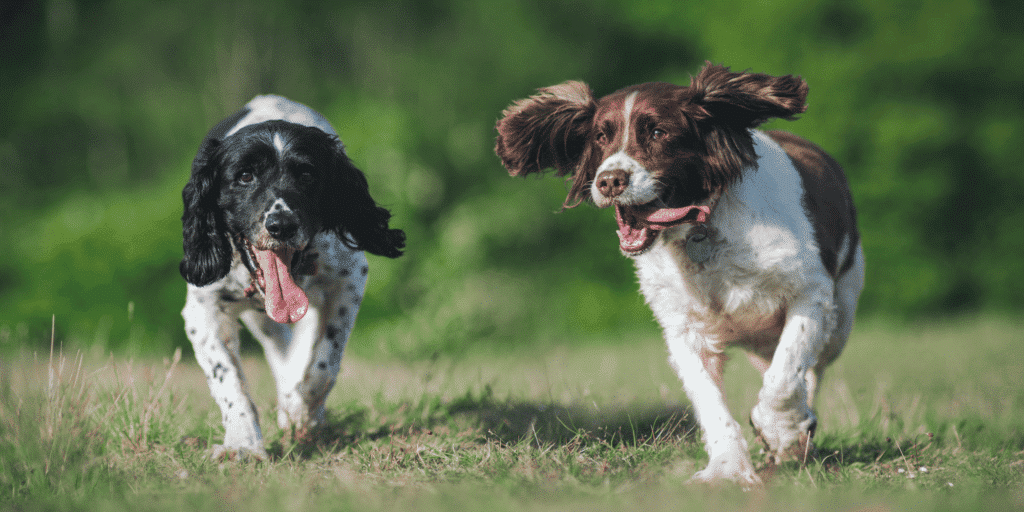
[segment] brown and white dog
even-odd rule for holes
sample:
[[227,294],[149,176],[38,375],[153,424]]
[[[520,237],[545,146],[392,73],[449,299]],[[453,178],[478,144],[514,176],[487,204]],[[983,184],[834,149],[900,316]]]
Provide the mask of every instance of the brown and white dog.
[[597,100],[584,82],[568,82],[548,88],[507,108],[497,126],[496,152],[511,175],[525,175],[551,168],[572,180],[565,207],[589,200],[599,207],[615,207],[620,250],[635,262],[641,290],[664,331],[672,365],[679,375],[702,428],[710,463],[692,478],[696,481],[734,480],[745,487],[761,485],[740,427],[728,410],[721,388],[726,347],[741,346],[764,377],[750,420],[772,463],[805,455],[818,422],[811,407],[822,371],[841,353],[852,327],[856,306],[864,281],[864,262],[850,190],[840,165],[820,148],[793,134],[754,130],[769,118],[791,119],[804,111],[807,85],[800,77],[731,72],[728,68],[708,63],[687,88],[662,82],[633,85]]

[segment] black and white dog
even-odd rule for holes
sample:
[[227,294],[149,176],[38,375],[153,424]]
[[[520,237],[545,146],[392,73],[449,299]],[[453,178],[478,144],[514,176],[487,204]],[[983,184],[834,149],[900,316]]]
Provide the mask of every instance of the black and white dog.
[[363,251],[394,258],[401,255],[406,235],[401,230],[389,228],[390,213],[372,200],[364,174],[352,164],[330,123],[317,112],[281,96],[258,96],[237,113],[216,125],[202,142],[183,193],[183,258],[179,270],[188,283],[184,317],[186,332],[220,411],[225,429],[224,444],[214,446],[212,455],[266,458],[259,421],[239,363],[238,321],[239,317],[263,347],[277,385],[279,427],[308,428],[323,420],[325,399],[335,383],[343,351],[359,309],[369,269]]
[[822,371],[841,353],[852,327],[857,302],[864,283],[864,262],[851,195],[842,168],[824,151],[807,141],[785,132],[763,132],[753,129],[769,118],[791,119],[805,110],[807,83],[796,77],[734,72],[708,63],[687,87],[663,83],[644,83],[595,99],[587,85],[576,81],[541,89],[539,94],[511,105],[498,123],[496,152],[512,175],[534,174],[550,167],[573,180],[565,207],[588,201],[615,209],[620,251],[633,259],[643,294],[663,329],[672,363],[697,414],[710,458],[709,466],[694,476],[695,481],[735,480],[745,487],[760,485],[741,429],[728,409],[721,389],[725,347],[740,345],[763,375],[763,385],[750,419],[772,462],[804,454],[817,425],[812,403]]

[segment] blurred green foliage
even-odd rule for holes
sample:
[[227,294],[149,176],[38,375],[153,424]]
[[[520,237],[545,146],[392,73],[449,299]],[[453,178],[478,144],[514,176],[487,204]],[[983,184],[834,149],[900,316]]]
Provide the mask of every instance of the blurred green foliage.
[[771,124],[810,138],[832,152],[851,175],[868,261],[868,279],[860,313],[899,319],[983,310],[1019,313],[1024,297],[1024,176],[1020,169],[1024,119],[1024,10],[1009,0],[828,2],[823,0],[687,2],[675,0],[402,0],[363,2],[52,0],[45,2],[5,2],[0,9],[0,107],[6,120],[0,127],[0,343],[13,346],[48,342],[51,315],[57,315],[58,336],[113,349],[148,352],[188,344],[180,328],[185,284],[179,276],[181,191],[196,147],[208,128],[257,94],[274,92],[305,103],[327,115],[370,180],[374,196],[394,212],[393,225],[408,231],[408,253],[396,261],[373,257],[369,290],[354,339],[365,347],[406,355],[462,350],[469,342],[528,343],[581,339],[655,326],[637,291],[630,262],[618,254],[611,213],[586,206],[556,215],[566,189],[559,179],[509,179],[492,151],[495,120],[511,101],[566,79],[584,79],[601,95],[636,82],[659,80],[686,84],[705,59],[759,72],[802,75],[810,84],[809,111],[797,122]]

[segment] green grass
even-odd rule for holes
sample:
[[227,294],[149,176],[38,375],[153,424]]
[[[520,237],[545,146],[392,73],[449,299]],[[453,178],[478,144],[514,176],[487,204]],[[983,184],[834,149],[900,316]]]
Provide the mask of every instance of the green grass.
[[[1021,322],[1003,319],[979,319],[895,328],[878,321],[860,324],[843,357],[832,368],[819,394],[819,459],[805,466],[787,465],[772,474],[765,492],[744,493],[729,487],[713,489],[683,485],[706,461],[692,417],[659,339],[608,340],[547,350],[476,349],[456,359],[441,357],[414,363],[349,356],[329,404],[329,422],[314,438],[295,442],[273,425],[273,386],[262,358],[246,358],[246,369],[261,415],[272,461],[254,465],[206,460],[204,448],[222,438],[219,416],[199,370],[191,360],[135,361],[77,353],[23,354],[0,359],[0,505],[17,510],[373,510],[730,510],[734,509],[799,510],[1008,510],[1024,508],[1024,399]],[[745,423],[759,380],[741,356],[727,371],[728,392],[735,416]]]

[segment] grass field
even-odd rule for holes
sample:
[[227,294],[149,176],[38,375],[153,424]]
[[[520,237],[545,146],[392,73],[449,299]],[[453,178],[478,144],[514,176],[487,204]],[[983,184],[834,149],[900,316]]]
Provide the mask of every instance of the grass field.
[[[1024,508],[1024,322],[1004,319],[978,319],[893,328],[880,321],[859,324],[845,354],[829,371],[818,399],[820,458],[805,466],[787,465],[772,474],[764,493],[683,485],[707,460],[678,381],[667,365],[661,339],[605,340],[547,349],[476,349],[457,357],[441,356],[413,363],[349,354],[329,403],[329,424],[311,439],[294,441],[273,422],[273,385],[262,357],[250,357],[245,364],[268,442],[271,462],[254,464],[213,462],[204,457],[207,446],[222,439],[219,417],[198,367],[190,360],[129,360],[71,351],[11,355],[0,360],[0,506],[15,510],[376,510],[752,510],[1018,510]],[[727,369],[727,387],[735,416],[745,424],[759,381],[743,357],[737,357]]]

